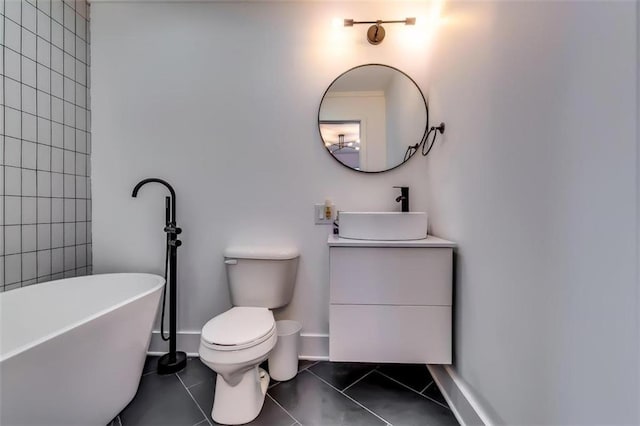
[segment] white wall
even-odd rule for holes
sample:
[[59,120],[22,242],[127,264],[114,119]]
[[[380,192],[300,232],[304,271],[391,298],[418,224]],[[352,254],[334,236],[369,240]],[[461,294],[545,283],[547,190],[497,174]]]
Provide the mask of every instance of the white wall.
[[428,163],[429,205],[434,232],[459,242],[456,309],[456,368],[500,424],[637,424],[640,395],[638,388],[637,275],[637,133],[637,16],[634,2],[488,2],[450,3],[444,13],[448,21],[440,30],[434,54],[431,89],[431,108],[445,117],[447,132]]
[[317,130],[317,113],[322,95],[337,75],[361,63],[388,63],[403,69],[420,83],[425,81],[428,62],[412,59],[428,55],[428,42],[405,44],[410,29],[400,25],[387,28],[387,39],[380,47],[367,44],[364,28],[332,27],[333,18],[426,15],[430,9],[425,4],[309,3],[95,3],[92,7],[92,98],[93,114],[94,272],[145,271],[161,273],[164,253],[163,217],[164,193],[161,188],[145,187],[136,200],[129,196],[137,180],[150,176],[164,177],[175,186],[178,196],[178,218],[184,244],[179,251],[179,330],[198,331],[206,321],[230,306],[222,259],[223,248],[233,244],[291,244],[300,248],[301,258],[293,303],[280,316],[303,321],[303,333],[328,334],[328,249],[325,242],[331,227],[313,225],[313,205],[329,198],[342,210],[400,210],[393,185],[412,186],[412,209],[427,210],[425,189],[420,190],[427,163],[419,158],[393,172],[376,175],[359,174],[338,164],[326,151]]

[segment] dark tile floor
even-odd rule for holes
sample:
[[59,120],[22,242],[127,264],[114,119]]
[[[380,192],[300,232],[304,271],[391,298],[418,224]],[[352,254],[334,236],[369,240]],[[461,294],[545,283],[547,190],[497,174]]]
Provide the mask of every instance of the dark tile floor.
[[[309,425],[327,426],[340,425],[458,425],[456,420],[424,365],[341,363],[299,361],[299,375],[288,382],[271,381],[261,414],[250,424],[276,426]],[[211,418],[211,412],[215,387],[215,373],[201,363],[198,358],[190,358],[185,370],[173,375],[159,376],[155,373],[156,357],[148,357],[135,399],[107,426],[159,425],[182,426],[217,425]]]

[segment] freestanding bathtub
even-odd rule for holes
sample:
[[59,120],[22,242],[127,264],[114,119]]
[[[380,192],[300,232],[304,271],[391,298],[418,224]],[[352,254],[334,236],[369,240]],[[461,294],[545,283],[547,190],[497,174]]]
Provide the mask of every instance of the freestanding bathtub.
[[98,275],[59,280],[0,293],[0,424],[4,426],[31,425],[95,425],[104,426],[130,402],[137,390],[164,281],[161,276],[127,273]]

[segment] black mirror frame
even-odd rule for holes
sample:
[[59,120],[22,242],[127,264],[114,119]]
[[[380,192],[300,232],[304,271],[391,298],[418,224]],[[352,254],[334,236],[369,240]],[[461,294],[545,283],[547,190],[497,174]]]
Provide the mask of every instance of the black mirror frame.
[[425,128],[422,137],[415,144],[421,144],[427,136],[429,127],[429,108],[425,96],[417,83],[408,74],[397,68],[389,65],[377,63],[368,63],[353,67],[345,71],[336,77],[327,88],[323,94],[318,109],[317,124],[321,142],[328,153],[334,160],[344,167],[352,171],[359,173],[374,174],[387,172],[395,169],[407,163],[417,152],[417,150],[412,153],[407,159],[395,166],[384,170],[374,171],[357,170],[345,164],[333,155],[327,147],[323,138],[320,127],[321,121],[320,116],[320,112],[322,104],[326,95],[334,83],[345,74],[356,69],[368,66],[380,66],[392,69],[399,72],[408,78],[416,87],[423,101],[426,114]]

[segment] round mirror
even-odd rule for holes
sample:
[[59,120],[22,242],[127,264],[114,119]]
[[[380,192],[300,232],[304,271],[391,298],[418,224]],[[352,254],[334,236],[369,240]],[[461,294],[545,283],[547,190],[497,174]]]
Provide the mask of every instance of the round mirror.
[[428,125],[428,110],[425,98],[416,83],[407,74],[391,66],[376,64],[367,64],[350,69],[336,78],[325,92],[320,105],[318,116],[319,131],[325,147],[335,159],[345,166],[357,171],[373,173],[391,170],[407,161],[416,152],[412,148],[424,139]]

